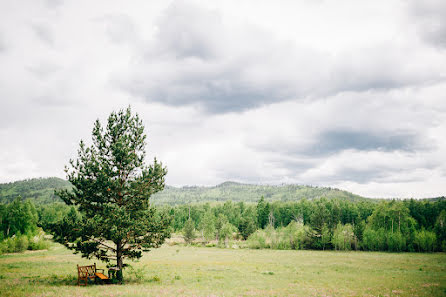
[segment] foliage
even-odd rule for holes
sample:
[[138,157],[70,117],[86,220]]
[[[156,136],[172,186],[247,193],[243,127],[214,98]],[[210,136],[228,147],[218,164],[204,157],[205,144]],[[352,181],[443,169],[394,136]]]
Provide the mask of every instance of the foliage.
[[242,219],[241,217],[238,227],[238,231],[239,229],[240,234],[245,241],[252,233],[256,231],[256,227],[255,220],[252,218],[254,217],[243,217]]
[[43,231],[39,231],[36,235],[26,235],[17,234],[4,240],[0,242],[0,254],[5,253],[12,253],[23,252],[26,250],[41,250],[49,248],[49,242],[44,237]]
[[320,240],[322,245],[322,249],[325,250],[328,245],[331,241],[331,234],[330,230],[327,225],[328,224],[324,224],[322,227],[321,234],[321,238]]
[[38,225],[45,229],[46,229],[53,224],[62,220],[68,213],[72,208],[64,203],[56,202],[54,203],[37,206],[37,211],[39,219],[38,220]]
[[387,234],[387,242],[386,240],[387,246],[387,250],[393,252],[401,252],[406,250],[406,239],[405,237],[400,231],[392,232],[387,231],[386,236]]
[[5,238],[11,237],[17,234],[31,234],[29,235],[35,234],[37,230],[37,226],[38,216],[37,211],[33,203],[29,201],[22,202],[22,198],[18,197],[12,203],[4,205],[0,205],[0,225],[2,233],[0,239]]
[[195,231],[195,226],[193,221],[189,218],[186,222],[183,229],[183,235],[186,242],[186,243],[190,243],[196,238]]
[[202,231],[203,241],[208,242],[214,239],[215,239],[216,232],[215,221],[216,220],[214,215],[211,210],[207,210],[202,219],[200,225],[200,230]]
[[441,250],[446,251],[446,210],[443,209],[438,216],[434,227],[435,233],[437,237],[439,248]]
[[265,201],[263,196],[262,196],[257,205],[257,222],[258,227],[262,229],[266,227],[268,223],[268,219],[270,214],[270,204],[266,202]]
[[[265,241],[278,242],[277,248],[295,248],[293,241],[286,243],[284,227],[290,226],[290,222],[295,222],[305,227],[305,233],[304,240],[298,244],[298,249],[332,249],[336,248],[332,243],[333,234],[339,224],[352,226],[354,239],[350,249],[400,252],[398,251],[423,251],[419,243],[422,236],[418,235],[418,241],[415,240],[416,231],[424,230],[435,233],[436,240],[433,245],[433,251],[446,251],[446,200],[441,198],[428,200],[394,200],[380,201],[361,199],[351,201],[343,198],[297,199],[290,201],[274,201],[275,193],[268,197],[269,189],[259,195],[260,199],[255,203],[234,202],[223,199],[217,199],[225,202],[220,202],[171,205],[158,205],[158,209],[169,216],[172,220],[169,227],[172,231],[181,232],[189,217],[200,232],[204,242],[218,240],[221,227],[227,222],[237,227],[238,237],[247,240],[262,224],[265,229],[271,224],[276,233],[273,237],[264,237]],[[69,211],[69,207],[64,204],[38,205],[39,225],[46,229],[48,224],[58,221]],[[189,194],[195,193],[204,194],[205,190],[214,193],[208,197],[201,196],[200,200],[211,201],[217,188],[222,197],[231,193],[235,195],[237,189],[244,193],[249,185],[226,183],[219,187],[197,188],[181,188]],[[277,191],[281,191],[287,186],[277,186]]]
[[[275,239],[281,247],[294,248],[292,244],[284,243],[282,231],[271,237],[264,232],[256,231],[259,227],[259,214],[264,215],[265,231],[270,225],[263,209],[268,208],[268,213],[274,217],[273,229],[279,230],[293,222],[305,225],[305,239],[298,245],[300,249],[332,249],[336,248],[361,250],[388,251],[420,251],[415,243],[415,231],[420,229],[420,222],[411,216],[409,205],[414,209],[420,206],[431,211],[436,216],[434,220],[423,220],[436,223],[425,230],[434,231],[437,239],[433,250],[445,250],[446,244],[445,236],[446,204],[444,200],[430,201],[383,201],[379,203],[375,203],[364,201],[352,202],[336,199],[322,199],[311,201],[304,199],[297,202],[276,202],[270,203],[260,199],[257,204],[249,203],[225,203],[164,206],[165,210],[173,216],[172,228],[177,231],[182,230],[189,213],[192,220],[203,231],[203,226],[210,225],[204,222],[205,216],[216,218],[216,235],[214,239],[218,239],[218,233],[222,226],[227,221],[238,228],[239,235],[244,239],[254,236],[250,239],[251,245],[260,248],[274,246]],[[343,237],[332,238],[339,224],[351,226],[353,234],[349,231],[350,246],[334,246],[334,242],[345,242]]]
[[293,221],[286,227],[281,227],[274,229],[271,225],[264,229],[260,229],[247,238],[247,244],[249,248],[260,249],[302,249],[308,247],[310,230],[309,231],[309,227],[305,226],[301,223]]
[[336,250],[351,250],[353,245],[355,241],[353,229],[351,225],[349,224],[344,225],[340,223],[339,222],[333,233],[332,242]]
[[227,243],[228,239],[232,237],[233,233],[237,231],[236,227],[231,224],[232,223],[226,222],[222,225],[222,226],[219,233],[219,239],[220,243],[224,243],[223,242],[227,245]]
[[144,165],[146,137],[143,125],[137,114],[132,116],[130,108],[111,113],[104,128],[97,119],[94,126],[92,134],[93,145],[88,146],[81,140],[77,160],[70,160],[70,166],[66,167],[67,177],[73,188],[56,191],[57,195],[68,205],[75,205],[78,209],[79,215],[73,208],[63,220],[53,224],[49,227],[55,236],[55,240],[80,253],[85,257],[89,258],[94,257],[107,262],[114,259],[118,268],[123,269],[123,258],[137,259],[141,257],[143,250],[159,247],[168,235],[169,217],[150,206],[149,199],[151,195],[163,189],[167,170],[155,159],[153,164],[149,166]]
[[220,213],[217,218],[216,220],[216,224],[215,224],[217,240],[221,241],[220,240],[220,239],[222,236],[222,232],[223,226],[229,222],[227,217],[225,214],[221,213]]
[[417,247],[418,251],[427,252],[433,252],[435,247],[436,239],[436,235],[434,232],[421,229],[423,230],[416,231],[415,235],[415,239],[414,242]]

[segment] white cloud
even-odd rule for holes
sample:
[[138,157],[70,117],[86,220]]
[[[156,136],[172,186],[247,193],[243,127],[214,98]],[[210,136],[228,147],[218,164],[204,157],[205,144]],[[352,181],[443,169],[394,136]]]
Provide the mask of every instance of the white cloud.
[[149,137],[148,145],[149,157],[156,156],[169,167],[168,183],[176,185],[193,184],[211,185],[228,180],[258,183],[303,183],[340,187],[362,195],[418,197],[442,195],[446,172],[445,151],[446,115],[446,62],[443,44],[443,5],[437,1],[407,3],[398,0],[361,3],[352,0],[336,1],[264,1],[175,1],[145,1],[123,4],[117,1],[32,1],[25,8],[19,1],[0,4],[0,104],[0,183],[35,176],[63,176],[63,166],[75,155],[79,139],[89,140],[95,118],[104,119],[111,111],[131,105],[144,120]]

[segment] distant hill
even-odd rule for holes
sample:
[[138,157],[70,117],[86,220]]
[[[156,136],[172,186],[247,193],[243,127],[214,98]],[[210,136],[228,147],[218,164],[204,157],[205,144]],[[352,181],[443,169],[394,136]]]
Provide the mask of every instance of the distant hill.
[[324,197],[329,199],[334,198],[344,199],[352,201],[367,200],[367,198],[334,188],[318,187],[299,185],[264,185],[244,184],[233,182],[225,182],[214,187],[191,186],[187,186],[179,188],[168,186],[163,191],[152,196],[152,201],[156,204],[178,204],[208,202],[222,202],[230,200],[234,202],[257,202],[263,196],[266,201],[296,201],[305,198],[309,200]]
[[[341,190],[328,187],[317,187],[301,185],[263,185],[245,184],[229,181],[218,185],[210,187],[196,186],[190,186],[178,187],[166,186],[163,191],[152,196],[151,201],[155,204],[167,204],[171,205],[180,204],[208,202],[224,202],[230,200],[234,202],[257,202],[263,196],[266,201],[295,201],[305,198],[310,200],[325,197],[329,199],[336,198],[352,201],[358,201],[370,199]],[[70,188],[71,184],[66,180],[54,177],[50,178],[39,178],[31,179],[9,183],[0,184],[0,203],[7,203],[19,196],[25,199],[31,199],[37,204],[46,204],[62,200],[54,195],[54,190],[62,188]],[[432,200],[444,199],[444,197],[427,199]]]
[[37,204],[45,204],[54,202],[62,200],[54,195],[54,190],[64,188],[70,188],[71,184],[67,181],[59,178],[53,177],[48,178],[36,178],[19,181],[8,183],[0,184],[0,203],[7,203],[13,201],[16,197],[20,196],[24,199],[31,199]]
[[[225,182],[219,185],[211,187],[195,186],[176,187],[166,186],[163,191],[152,196],[152,202],[156,204],[181,204],[207,202],[222,202],[230,200],[237,202],[241,201],[248,202],[257,202],[262,195],[266,201],[295,201],[303,198],[312,199],[323,197],[344,199],[353,201],[367,199],[363,197],[344,191],[338,189],[297,185],[262,185],[244,184],[233,182]],[[20,196],[24,199],[31,199],[37,204],[43,204],[61,201],[54,193],[54,189],[67,188],[71,186],[68,181],[54,177],[49,178],[38,178],[19,181],[10,183],[0,184],[0,202],[7,203]]]

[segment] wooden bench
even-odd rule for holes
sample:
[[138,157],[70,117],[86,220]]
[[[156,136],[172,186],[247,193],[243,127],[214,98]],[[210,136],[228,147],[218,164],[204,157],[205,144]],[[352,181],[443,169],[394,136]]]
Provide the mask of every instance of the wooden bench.
[[[88,279],[96,281],[96,277],[102,280],[103,281],[109,280],[109,278],[108,277],[104,275],[104,269],[97,269],[96,267],[96,263],[93,264],[95,265],[81,266],[77,265],[78,273],[78,285],[82,285],[86,286],[88,282]],[[85,281],[82,284],[81,281]],[[98,272],[98,271],[102,271],[103,272]]]

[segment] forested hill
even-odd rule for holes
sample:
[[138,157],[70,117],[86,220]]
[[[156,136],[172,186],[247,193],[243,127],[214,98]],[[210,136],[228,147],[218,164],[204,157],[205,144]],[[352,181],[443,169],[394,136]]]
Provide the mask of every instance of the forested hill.
[[156,204],[179,204],[209,202],[222,202],[230,200],[234,202],[257,202],[263,196],[266,201],[296,201],[303,198],[312,199],[323,197],[330,198],[336,198],[345,199],[350,201],[368,199],[345,191],[337,189],[321,187],[317,187],[298,185],[262,185],[244,184],[233,182],[226,182],[213,187],[189,186],[179,188],[167,186],[164,191],[156,194],[152,197],[152,201]]
[[67,181],[59,178],[53,177],[48,178],[38,178],[30,179],[8,183],[0,184],[0,203],[6,203],[12,201],[20,195],[23,199],[31,199],[37,204],[43,204],[61,201],[61,199],[54,195],[54,189],[67,188],[71,187],[71,184]]
[[[352,201],[357,201],[368,199],[361,196],[337,189],[325,187],[318,187],[299,185],[262,185],[244,184],[233,182],[226,182],[219,185],[211,187],[195,186],[176,187],[166,186],[163,191],[152,196],[152,202],[156,204],[167,204],[171,205],[192,203],[209,202],[222,202],[230,200],[234,202],[244,201],[245,202],[257,202],[263,196],[266,201],[295,201],[305,198],[310,200],[325,197],[329,199],[336,198]],[[10,202],[20,195],[24,199],[31,199],[37,204],[44,204],[59,201],[61,200],[53,194],[55,189],[66,188],[70,188],[70,183],[63,179],[53,177],[49,178],[39,178],[31,179],[9,183],[0,184],[0,203],[5,203]]]
[[[179,188],[168,186],[163,191],[152,196],[152,202],[156,204],[181,204],[205,202],[222,202],[230,200],[237,202],[241,201],[248,202],[257,202],[262,195],[266,201],[295,201],[303,198],[312,199],[321,197],[347,199],[352,201],[355,200],[367,199],[362,197],[348,192],[330,188],[295,185],[280,185],[276,186],[268,185],[261,185],[243,184],[232,182],[226,182],[213,187],[189,186]],[[68,181],[54,177],[49,178],[39,178],[0,184],[0,202],[5,203],[10,202],[20,195],[24,199],[31,199],[37,204],[45,204],[61,200],[54,195],[54,190],[60,188],[69,188],[70,184]]]

